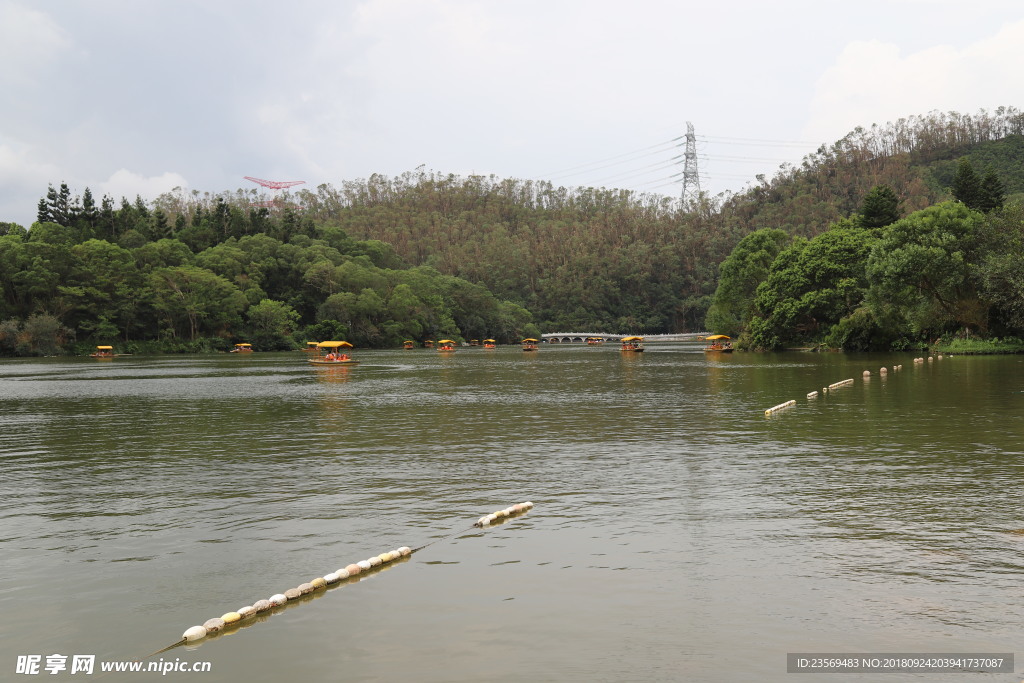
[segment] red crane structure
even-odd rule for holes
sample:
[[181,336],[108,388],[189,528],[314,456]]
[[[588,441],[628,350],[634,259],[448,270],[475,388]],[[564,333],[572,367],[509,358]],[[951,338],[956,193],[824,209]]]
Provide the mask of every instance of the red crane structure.
[[[253,177],[245,176],[245,179],[251,181],[269,189],[279,190],[306,183],[304,181],[274,181],[261,179]],[[270,207],[279,206],[276,196],[273,200],[254,202],[254,206]]]

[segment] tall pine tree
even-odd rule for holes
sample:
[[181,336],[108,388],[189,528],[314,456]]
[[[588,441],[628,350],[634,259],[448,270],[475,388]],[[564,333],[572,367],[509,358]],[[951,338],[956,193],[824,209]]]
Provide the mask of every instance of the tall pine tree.
[[981,196],[981,181],[970,162],[967,158],[962,158],[959,163],[953,181],[951,189],[954,199],[964,204],[969,208],[977,210]]
[[1002,208],[1005,200],[1005,186],[998,176],[994,171],[989,170],[982,179],[980,183],[979,194],[979,211],[988,212]]
[[860,209],[860,225],[865,228],[880,228],[891,224],[900,219],[899,204],[899,199],[893,189],[887,185],[877,185],[863,199]]

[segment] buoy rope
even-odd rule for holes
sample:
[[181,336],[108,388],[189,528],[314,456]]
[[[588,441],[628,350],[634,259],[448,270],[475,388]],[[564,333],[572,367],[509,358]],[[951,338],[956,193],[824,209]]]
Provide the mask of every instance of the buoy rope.
[[472,526],[471,527],[458,531],[420,546],[416,548],[411,549],[410,555],[415,553],[437,543],[448,540],[459,535],[472,531],[478,527]]
[[172,649],[188,642],[196,642],[229,626],[239,623],[262,612],[267,612],[315,591],[357,575],[365,571],[378,570],[398,559],[407,557],[430,546],[476,529],[480,529],[522,514],[533,508],[533,502],[526,502],[517,504],[482,517],[470,527],[426,543],[414,549],[406,546],[378,555],[317,578],[296,588],[290,589],[281,594],[276,594],[267,600],[261,600],[236,612],[229,612],[219,618],[210,619],[201,626],[194,626],[186,630],[180,639],[136,661],[144,660]]

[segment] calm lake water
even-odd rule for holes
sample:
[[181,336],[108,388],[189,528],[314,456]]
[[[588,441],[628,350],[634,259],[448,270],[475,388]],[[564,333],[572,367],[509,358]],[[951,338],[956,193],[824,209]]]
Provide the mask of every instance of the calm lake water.
[[[1024,631],[1024,357],[949,357],[915,367],[911,355],[745,354],[707,358],[696,345],[662,344],[631,356],[614,347],[546,346],[539,351],[463,349],[448,357],[429,350],[357,351],[358,367],[317,369],[299,353],[3,361],[0,370],[0,679],[33,679],[14,675],[19,654],[94,654],[97,662],[137,659],[175,642],[186,628],[389,549],[433,544],[361,581],[345,583],[245,623],[247,627],[154,656],[153,661],[210,662],[210,673],[168,674],[169,679],[203,681],[707,681],[878,680],[878,675],[806,676],[785,673],[787,652],[1016,652]],[[886,674],[889,681],[1019,681],[1020,674]],[[493,529],[472,529],[479,516],[528,499],[536,508]],[[856,382],[811,401],[805,394],[848,377]],[[155,674],[110,673],[109,681],[154,680]],[[766,418],[763,410],[790,399],[798,404]],[[41,678],[77,680],[85,676],[43,672]],[[880,378],[878,368],[900,363],[904,368]]]

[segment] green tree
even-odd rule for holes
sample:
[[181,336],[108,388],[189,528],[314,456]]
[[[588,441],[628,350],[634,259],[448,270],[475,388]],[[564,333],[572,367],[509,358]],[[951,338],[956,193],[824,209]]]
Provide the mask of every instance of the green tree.
[[103,240],[92,239],[71,247],[73,264],[66,282],[58,288],[67,322],[87,336],[109,338],[112,331],[120,330],[127,338],[139,331],[136,326],[140,320],[140,309],[148,293],[131,252]]
[[750,329],[751,343],[756,347],[772,349],[792,344],[819,343],[844,318],[852,314],[863,302],[868,285],[865,276],[865,267],[874,239],[870,230],[855,227],[851,221],[844,221],[834,225],[826,232],[809,241],[799,238],[789,247],[781,252],[772,265],[768,277],[757,289],[755,304],[759,315],[751,320]]
[[996,173],[990,169],[981,180],[979,189],[978,210],[987,213],[995,210],[1000,209],[1004,206],[1006,193],[1005,186]]
[[887,185],[876,185],[864,198],[859,211],[861,227],[870,229],[883,227],[891,224],[900,218],[899,207],[899,199],[891,187]]
[[8,235],[19,235],[22,237],[27,237],[27,230],[19,224],[11,222],[0,222],[0,237]]
[[947,202],[914,213],[891,225],[873,247],[867,265],[868,278],[871,283],[868,299],[871,309],[879,319],[901,318],[913,333],[929,337],[962,327],[983,330],[987,328],[987,306],[980,299],[976,263],[978,243],[977,232],[984,218],[961,202]]
[[284,303],[268,299],[263,299],[258,304],[249,307],[247,314],[253,342],[261,350],[288,350],[294,348],[291,339],[291,335],[298,325],[300,316],[293,308]]
[[68,341],[72,333],[69,329],[62,325],[56,317],[48,314],[33,314],[24,322],[21,341],[29,348],[31,355],[41,355],[45,356],[56,355],[62,352],[64,346]]
[[990,214],[980,232],[982,247],[979,266],[982,291],[986,299],[994,305],[996,320],[993,326],[998,333],[1024,336],[1024,260],[1021,256],[1024,252],[1024,205],[1014,204],[998,214]]
[[156,268],[164,268],[173,266],[194,265],[195,256],[185,243],[172,239],[161,239],[155,242],[149,242],[131,251],[140,271],[149,272]]
[[749,234],[740,241],[721,265],[718,285],[705,319],[706,328],[713,332],[737,336],[746,328],[753,314],[755,296],[758,285],[768,277],[772,263],[791,238],[784,230],[765,228]]
[[958,164],[956,173],[954,176],[951,191],[954,199],[973,209],[979,209],[981,201],[981,181],[971,163],[967,158],[962,158]]
[[241,313],[247,305],[245,297],[234,284],[208,270],[191,265],[157,269],[152,272],[149,279],[154,296],[154,307],[163,317],[172,336],[183,336],[181,332],[187,332],[188,340],[195,341],[200,334],[206,336],[230,336],[230,328],[241,323]]

